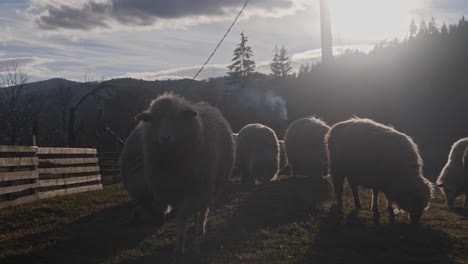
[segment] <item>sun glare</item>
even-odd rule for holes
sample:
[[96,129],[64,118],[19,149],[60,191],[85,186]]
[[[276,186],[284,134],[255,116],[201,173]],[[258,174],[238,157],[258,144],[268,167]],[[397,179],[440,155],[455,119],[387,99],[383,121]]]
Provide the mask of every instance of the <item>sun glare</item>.
[[399,0],[330,0],[330,7],[332,19],[332,26],[335,39],[344,38],[358,40],[378,40],[387,39],[395,37],[401,37],[405,35],[407,27],[411,18],[410,12],[417,1]]

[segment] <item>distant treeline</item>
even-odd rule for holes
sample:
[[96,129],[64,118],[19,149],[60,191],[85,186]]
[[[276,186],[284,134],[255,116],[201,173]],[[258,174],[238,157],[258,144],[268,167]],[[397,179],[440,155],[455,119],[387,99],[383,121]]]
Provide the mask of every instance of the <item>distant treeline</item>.
[[[275,77],[257,73],[252,75],[241,84],[233,84],[225,77],[194,82],[188,89],[182,90],[189,80],[160,81],[146,81],[130,79],[117,79],[104,82],[106,87],[85,101],[77,111],[75,125],[77,137],[76,146],[95,146],[104,151],[119,151],[123,144],[117,138],[125,139],[136,124],[133,117],[147,106],[151,99],[164,92],[171,91],[179,93],[193,101],[206,101],[220,108],[231,124],[235,132],[248,123],[258,122],[271,126],[281,138],[289,123],[300,117],[315,115],[330,124],[355,116],[372,118],[379,122],[392,125],[397,129],[412,136],[421,149],[427,178],[433,179],[443,166],[451,144],[459,138],[468,136],[468,22],[463,18],[455,25],[437,27],[435,20],[417,27],[412,23],[407,39],[379,43],[369,54],[353,51],[335,57],[334,62],[327,65],[318,63],[309,68],[301,67],[301,71],[295,76]],[[28,84],[18,102],[25,101],[29,111],[8,111],[9,104],[0,104],[0,123],[4,124],[8,113],[27,114],[30,118],[23,120],[15,136],[15,144],[27,145],[31,143],[31,130],[33,119],[39,122],[38,143],[42,146],[66,146],[69,110],[88,92],[103,84],[103,82],[76,83],[60,79],[55,79],[44,82]],[[0,144],[10,144],[12,136],[7,133],[12,130],[2,126],[0,130]]]

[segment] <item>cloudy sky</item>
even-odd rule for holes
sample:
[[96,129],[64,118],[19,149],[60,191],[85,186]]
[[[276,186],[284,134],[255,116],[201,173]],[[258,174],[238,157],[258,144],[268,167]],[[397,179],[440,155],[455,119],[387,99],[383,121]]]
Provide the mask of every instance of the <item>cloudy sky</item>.
[[[192,77],[216,45],[236,15],[245,0],[23,0],[0,0],[0,72],[6,65],[17,64],[29,75],[31,80],[39,80],[57,77],[83,81],[85,75],[97,78],[131,77],[149,79]],[[319,0],[251,0],[245,11],[200,77],[204,78],[224,75],[235,45],[239,42],[241,32],[248,36],[259,70],[266,71],[276,44],[285,46],[296,65],[316,60],[320,57],[319,18]],[[435,17],[438,23],[454,23],[463,15],[468,15],[468,0],[330,0],[335,48],[335,54],[349,48],[367,51],[378,41],[405,36],[408,25],[412,17],[418,21]]]

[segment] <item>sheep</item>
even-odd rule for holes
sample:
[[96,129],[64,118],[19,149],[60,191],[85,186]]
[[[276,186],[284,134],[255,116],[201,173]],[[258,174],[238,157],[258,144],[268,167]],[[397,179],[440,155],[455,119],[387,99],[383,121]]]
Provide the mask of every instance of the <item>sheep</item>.
[[155,199],[152,191],[144,175],[143,160],[143,145],[142,124],[140,123],[131,133],[127,139],[126,139],[124,147],[120,156],[120,173],[128,193],[130,203],[134,208],[134,212],[132,222],[137,221],[141,214],[150,212],[155,219],[157,226],[162,226],[164,222],[164,213],[167,209],[163,204],[159,204]]
[[468,208],[468,169],[467,171],[468,163],[467,159],[468,145],[468,138],[463,138],[454,143],[451,148],[446,165],[445,165],[437,179],[436,184],[437,187],[441,188],[446,198],[446,204],[452,210],[455,199],[460,195],[465,194],[465,199],[464,204],[465,208]]
[[287,167],[288,163],[287,155],[286,153],[284,140],[278,140],[279,145],[280,149],[279,167],[279,169],[280,171],[285,169]]
[[432,196],[432,184],[423,176],[422,169],[423,163],[417,146],[410,137],[392,128],[367,119],[353,118],[333,125],[325,137],[329,162],[330,175],[333,183],[338,207],[342,208],[342,196],[344,180],[346,177],[353,196],[355,209],[361,209],[357,187],[361,186],[372,189],[372,208],[374,221],[378,223],[380,217],[378,206],[378,195],[380,191],[386,195],[390,222],[394,223],[394,212],[392,203],[396,203],[397,207],[408,212],[412,223],[419,222],[424,210],[428,207],[429,201]]
[[248,124],[239,131],[236,143],[236,162],[241,175],[241,180],[244,185],[248,184],[250,185],[255,184],[257,180],[261,183],[265,183],[273,179],[277,176],[279,168],[279,149],[278,140],[274,131],[269,127],[259,124]]
[[151,189],[156,200],[163,204],[169,205],[175,210],[176,224],[176,241],[175,252],[181,255],[184,251],[185,229],[187,219],[193,215],[196,235],[204,235],[210,206],[221,194],[230,175],[234,160],[234,145],[231,127],[225,119],[219,110],[203,102],[194,104],[173,93],[165,93],[152,101],[148,109],[137,115],[135,119],[140,121],[143,137],[144,175]]
[[463,157],[464,171],[464,187],[467,192],[465,194],[465,209],[466,207],[467,201],[466,201],[468,194],[467,196],[468,190],[468,145],[465,149],[464,158]]
[[292,123],[288,127],[284,137],[286,153],[289,165],[291,166],[291,173],[294,178],[299,174],[307,176],[327,176],[328,168],[326,156],[326,151],[324,143],[324,136],[329,131],[329,127],[326,123],[319,119],[314,117],[307,117],[296,120]]

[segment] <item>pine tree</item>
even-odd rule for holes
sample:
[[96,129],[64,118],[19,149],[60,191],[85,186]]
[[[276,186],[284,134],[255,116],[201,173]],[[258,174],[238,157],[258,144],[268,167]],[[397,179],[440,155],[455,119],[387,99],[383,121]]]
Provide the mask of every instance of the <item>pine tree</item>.
[[288,77],[290,74],[292,70],[291,63],[291,61],[284,46],[283,45],[279,52],[279,59],[281,63],[281,77],[284,78]]
[[432,35],[440,33],[438,28],[437,25],[436,21],[434,17],[432,17],[431,20],[428,25],[428,33]]
[[274,52],[274,57],[272,63],[270,64],[270,68],[272,72],[272,74],[270,75],[280,78],[285,78],[289,76],[290,76],[292,70],[291,63],[290,59],[284,46],[282,46],[280,50],[276,45]]
[[309,63],[304,64],[306,65],[302,64],[301,64],[298,70],[297,77],[299,78],[304,76],[308,73],[310,72],[310,68]]
[[230,82],[237,83],[245,81],[249,75],[255,71],[255,62],[251,59],[253,56],[253,52],[250,46],[247,45],[248,38],[241,32],[241,43],[237,45],[236,49],[234,51],[234,58],[232,59],[233,63],[228,66],[229,71],[228,73],[230,77]]
[[440,30],[442,35],[448,35],[448,29],[446,24],[444,23],[441,28],[441,30]]
[[414,19],[412,19],[410,23],[409,30],[409,34],[410,38],[414,38],[416,36],[418,29],[417,25],[416,24]]
[[461,28],[467,24],[468,24],[468,23],[465,19],[465,16],[461,16],[463,17],[459,20],[458,27]]
[[281,65],[279,51],[277,44],[273,52],[274,52],[273,60],[270,65],[270,68],[272,72],[271,75],[277,77],[281,77]]
[[421,21],[419,28],[418,33],[419,36],[424,35],[426,35],[428,32],[428,30],[426,22],[424,21],[425,20]]

